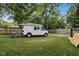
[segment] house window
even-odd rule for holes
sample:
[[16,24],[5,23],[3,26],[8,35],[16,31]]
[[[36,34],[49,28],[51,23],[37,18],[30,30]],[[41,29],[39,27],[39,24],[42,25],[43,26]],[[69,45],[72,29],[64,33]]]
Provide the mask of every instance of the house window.
[[41,28],[37,27],[34,27],[34,30],[39,30]]

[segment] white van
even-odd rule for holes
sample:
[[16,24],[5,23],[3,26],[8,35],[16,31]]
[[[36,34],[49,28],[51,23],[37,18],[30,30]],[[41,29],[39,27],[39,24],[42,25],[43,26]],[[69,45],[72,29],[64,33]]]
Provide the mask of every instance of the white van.
[[25,36],[30,37],[34,35],[42,35],[46,37],[47,35],[48,37],[48,31],[45,30],[42,25],[38,24],[30,23],[25,24],[23,26],[23,30],[22,28],[23,32],[22,31],[23,35],[27,35]]

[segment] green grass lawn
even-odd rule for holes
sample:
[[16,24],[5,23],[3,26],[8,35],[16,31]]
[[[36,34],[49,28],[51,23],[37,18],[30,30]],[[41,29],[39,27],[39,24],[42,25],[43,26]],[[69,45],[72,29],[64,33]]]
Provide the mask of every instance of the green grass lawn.
[[79,48],[74,47],[69,41],[68,38],[68,36],[57,36],[53,34],[49,34],[49,36],[47,37],[33,37],[29,38],[25,37],[13,38],[11,38],[7,36],[0,36],[0,55],[7,55],[11,56],[14,55],[12,56],[18,55],[27,56],[31,55],[29,56],[57,56],[61,55],[59,56],[65,55],[63,56],[68,55],[79,55]]

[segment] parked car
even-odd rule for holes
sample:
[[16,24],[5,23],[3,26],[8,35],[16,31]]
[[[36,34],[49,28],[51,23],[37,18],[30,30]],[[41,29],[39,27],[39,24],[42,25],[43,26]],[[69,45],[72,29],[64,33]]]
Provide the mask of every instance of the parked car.
[[24,32],[22,32],[23,34],[24,35],[28,37],[35,36],[33,35],[37,36],[35,35],[41,35],[47,37],[48,35],[48,31],[45,30],[41,24],[28,23],[26,24],[24,24],[23,27],[22,31]]

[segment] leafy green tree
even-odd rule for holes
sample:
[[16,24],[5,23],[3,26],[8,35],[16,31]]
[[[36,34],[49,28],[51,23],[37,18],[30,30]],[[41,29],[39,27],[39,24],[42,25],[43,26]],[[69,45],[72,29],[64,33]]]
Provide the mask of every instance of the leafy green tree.
[[35,9],[35,5],[33,4],[7,4],[7,10],[10,11],[8,12],[12,14],[12,18],[15,19],[13,20],[19,24],[26,22],[29,22],[29,18],[33,12],[34,11],[35,11],[34,7]]
[[76,27],[74,28],[79,27],[79,4],[71,4],[71,6],[68,12],[67,21],[68,24],[70,24],[70,26],[74,27]]
[[[48,3],[42,4],[43,3],[35,4],[30,4],[32,3],[25,4],[21,4],[17,3],[19,4],[4,4],[4,6],[5,12],[9,12],[7,13],[11,15],[11,19],[12,17],[15,23],[16,22],[19,24],[30,22],[41,24],[43,24],[46,29],[54,28],[58,28],[58,23],[62,24],[61,23],[59,20],[58,22],[58,20],[60,16],[58,8],[58,6],[62,5],[60,4],[51,4],[53,3],[47,4]],[[60,25],[61,27],[63,26],[61,25]]]
[[15,24],[11,22],[3,21],[1,23],[0,21],[0,26],[4,26],[8,27],[9,26],[14,26]]
[[0,21],[2,17],[2,11],[3,7],[2,9],[2,4],[0,4]]
[[[36,23],[39,23],[43,24],[45,28],[51,28],[49,27],[50,23],[47,22],[52,19],[52,18],[57,20],[59,15],[59,12],[57,8],[59,5],[60,4],[37,4],[37,11],[33,14],[33,18],[35,15],[35,18],[41,19],[37,21],[39,22]],[[35,20],[32,22],[37,22]]]

